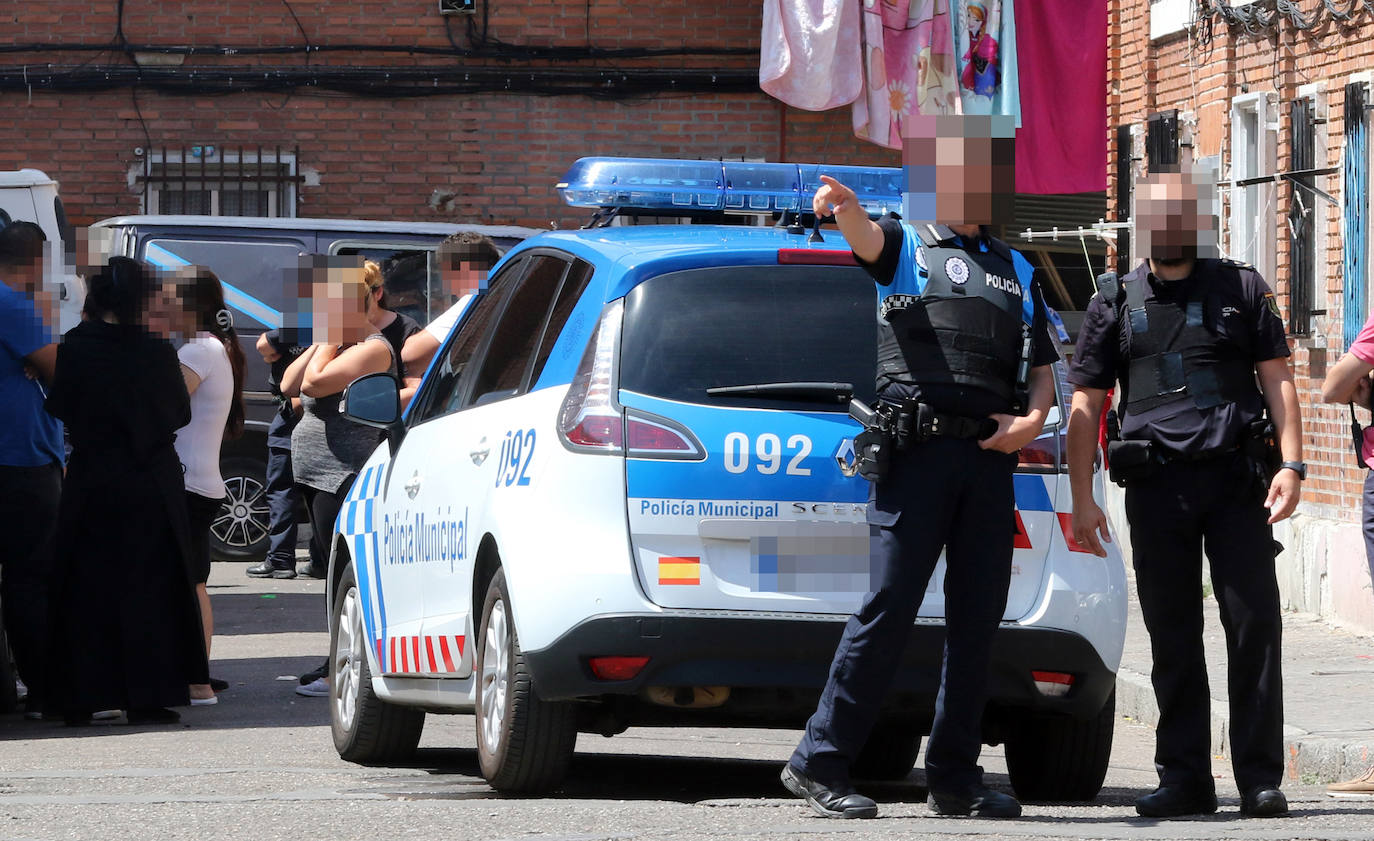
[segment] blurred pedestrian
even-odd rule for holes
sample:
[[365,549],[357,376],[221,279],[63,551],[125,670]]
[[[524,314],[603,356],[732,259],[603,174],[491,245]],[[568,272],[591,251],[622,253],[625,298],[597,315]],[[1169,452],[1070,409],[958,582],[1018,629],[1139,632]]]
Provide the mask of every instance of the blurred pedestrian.
[[[302,410],[299,398],[285,397],[279,388],[285,369],[307,348],[295,342],[296,329],[267,330],[257,338],[256,349],[269,368],[268,385],[278,406],[267,429],[267,458],[265,495],[269,510],[269,545],[265,560],[246,569],[248,577],[261,578],[292,579],[297,577],[295,555],[298,538],[296,511],[300,495],[291,466],[291,436]],[[323,562],[312,558],[312,566],[323,566]]]
[[[1360,428],[1355,411],[1357,406],[1365,410],[1371,410],[1371,376],[1374,372],[1374,312],[1369,318],[1346,353],[1329,371],[1322,385],[1321,397],[1324,402],[1349,405],[1353,436],[1352,442],[1358,464],[1365,468],[1362,511],[1362,522],[1367,564],[1374,582],[1374,427]],[[1352,779],[1328,785],[1328,793],[1337,797],[1374,797],[1374,765],[1362,774]]]
[[141,263],[117,256],[89,280],[82,323],[65,335],[57,353],[53,383],[45,405],[49,412],[66,423],[72,447],[59,515],[58,546],[51,597],[52,629],[48,660],[62,665],[48,674],[44,710],[64,717],[69,724],[86,724],[94,710],[124,709],[131,723],[174,723],[180,716],[168,708],[189,703],[188,685],[208,683],[208,666],[195,592],[187,575],[191,549],[182,467],[174,445],[176,431],[191,421],[190,401],[174,348],[147,329],[147,312],[158,286]]
[[353,380],[371,373],[389,372],[395,377],[398,361],[388,341],[368,320],[373,291],[369,288],[362,263],[350,265],[334,264],[314,271],[325,276],[314,283],[312,332],[315,342],[286,369],[281,386],[284,395],[301,397],[303,414],[292,435],[292,469],[305,497],[312,530],[312,556],[328,560],[334,524],[343,500],[358,472],[381,438],[377,431],[348,421],[339,411],[344,390]]
[[[206,585],[211,570],[210,529],[227,493],[219,467],[221,444],[226,436],[232,440],[242,434],[245,414],[242,397],[244,358],[219,279],[209,268],[193,266],[180,270],[164,287],[171,332],[185,340],[177,353],[191,408],[191,422],[177,432],[175,447],[183,467],[191,546],[189,575],[197,594],[207,659],[210,653],[213,630],[213,613]],[[205,705],[218,703],[213,688],[208,684],[190,687],[192,705]]]
[[44,388],[52,383],[56,357],[56,313],[46,299],[42,282],[46,238],[40,227],[30,222],[15,222],[0,230],[0,526],[6,538],[0,554],[0,610],[20,677],[28,687],[26,716],[39,719],[43,702],[48,599],[47,582],[52,562],[64,457],[61,423],[43,410]]
[[404,408],[413,397],[433,357],[465,311],[467,303],[485,282],[490,271],[501,258],[500,252],[488,236],[465,230],[446,238],[437,249],[436,256],[445,293],[444,306],[422,331],[417,332],[407,339],[401,354],[402,376],[401,404]]

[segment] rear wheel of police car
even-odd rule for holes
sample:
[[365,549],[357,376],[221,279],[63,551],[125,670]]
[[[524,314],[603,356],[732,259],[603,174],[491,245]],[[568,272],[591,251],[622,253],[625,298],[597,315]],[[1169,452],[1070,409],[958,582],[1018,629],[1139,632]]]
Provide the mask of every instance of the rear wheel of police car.
[[226,488],[226,497],[211,524],[211,548],[214,558],[231,561],[260,560],[265,557],[270,541],[270,513],[266,495],[266,466],[262,461],[243,457],[225,458],[220,465]]
[[337,588],[331,626],[330,670],[331,682],[330,701],[332,737],[339,756],[345,760],[362,764],[385,764],[405,761],[413,756],[423,729],[425,714],[422,710],[386,703],[374,693],[367,657],[368,640],[363,621],[363,608],[352,565],[344,570]]
[[1025,713],[1006,740],[1005,751],[1010,781],[1018,796],[1027,800],[1053,802],[1091,801],[1097,796],[1105,779],[1112,745],[1115,719],[1115,695],[1114,690],[1098,714],[1090,719],[1031,712]]
[[483,776],[493,788],[503,792],[526,793],[545,791],[561,783],[573,753],[577,736],[575,707],[570,703],[543,701],[537,694],[516,634],[503,570],[499,569],[489,585],[483,606],[476,667],[478,678],[476,713],[478,759]]

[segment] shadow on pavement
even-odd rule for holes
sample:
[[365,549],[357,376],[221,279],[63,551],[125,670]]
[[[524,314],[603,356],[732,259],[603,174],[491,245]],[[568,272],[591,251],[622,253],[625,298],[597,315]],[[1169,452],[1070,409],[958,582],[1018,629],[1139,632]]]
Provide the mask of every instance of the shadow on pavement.
[[280,593],[258,593],[252,592],[224,593],[211,589],[211,595],[215,621],[215,636],[228,636],[255,634],[328,632],[324,596],[319,593],[296,592]]

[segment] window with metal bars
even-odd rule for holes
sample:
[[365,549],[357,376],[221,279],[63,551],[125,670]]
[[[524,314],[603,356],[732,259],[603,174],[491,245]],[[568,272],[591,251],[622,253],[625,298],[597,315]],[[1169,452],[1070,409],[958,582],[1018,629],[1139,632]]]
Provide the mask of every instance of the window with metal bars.
[[227,149],[211,146],[193,146],[185,149],[156,149],[146,154],[141,182],[143,212],[150,214],[258,217],[294,217],[299,185],[302,179],[298,173],[299,147],[288,153],[280,149],[247,148]]
[[1175,109],[1151,115],[1147,123],[1147,136],[1146,140],[1148,164],[1151,172],[1160,172],[1178,167],[1179,159],[1178,111]]
[[1306,97],[1293,100],[1290,104],[1290,171],[1295,174],[1289,179],[1290,201],[1288,216],[1289,246],[1289,287],[1288,328],[1291,335],[1307,335],[1310,331],[1314,305],[1314,289],[1316,270],[1315,235],[1315,217],[1318,207],[1315,195],[1315,176],[1310,172],[1316,168],[1315,103]]

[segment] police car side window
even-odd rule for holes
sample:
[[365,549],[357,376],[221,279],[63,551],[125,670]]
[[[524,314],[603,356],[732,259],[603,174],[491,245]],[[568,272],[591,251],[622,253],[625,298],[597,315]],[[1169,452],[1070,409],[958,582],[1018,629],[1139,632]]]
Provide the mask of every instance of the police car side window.
[[457,410],[460,400],[463,375],[475,351],[486,334],[510,285],[510,280],[520,274],[526,261],[521,259],[509,265],[490,281],[488,290],[471,304],[472,311],[465,316],[448,346],[442,350],[442,357],[434,377],[435,384],[421,407],[420,422]]
[[555,256],[542,255],[532,258],[530,269],[511,297],[492,336],[473,386],[469,403],[489,402],[518,393],[530,361],[536,350],[547,315],[569,266],[568,261]]
[[563,281],[547,323],[528,378],[529,387],[534,387],[551,352],[563,329],[586,288],[593,274],[593,267],[583,260],[575,259],[570,270]]

